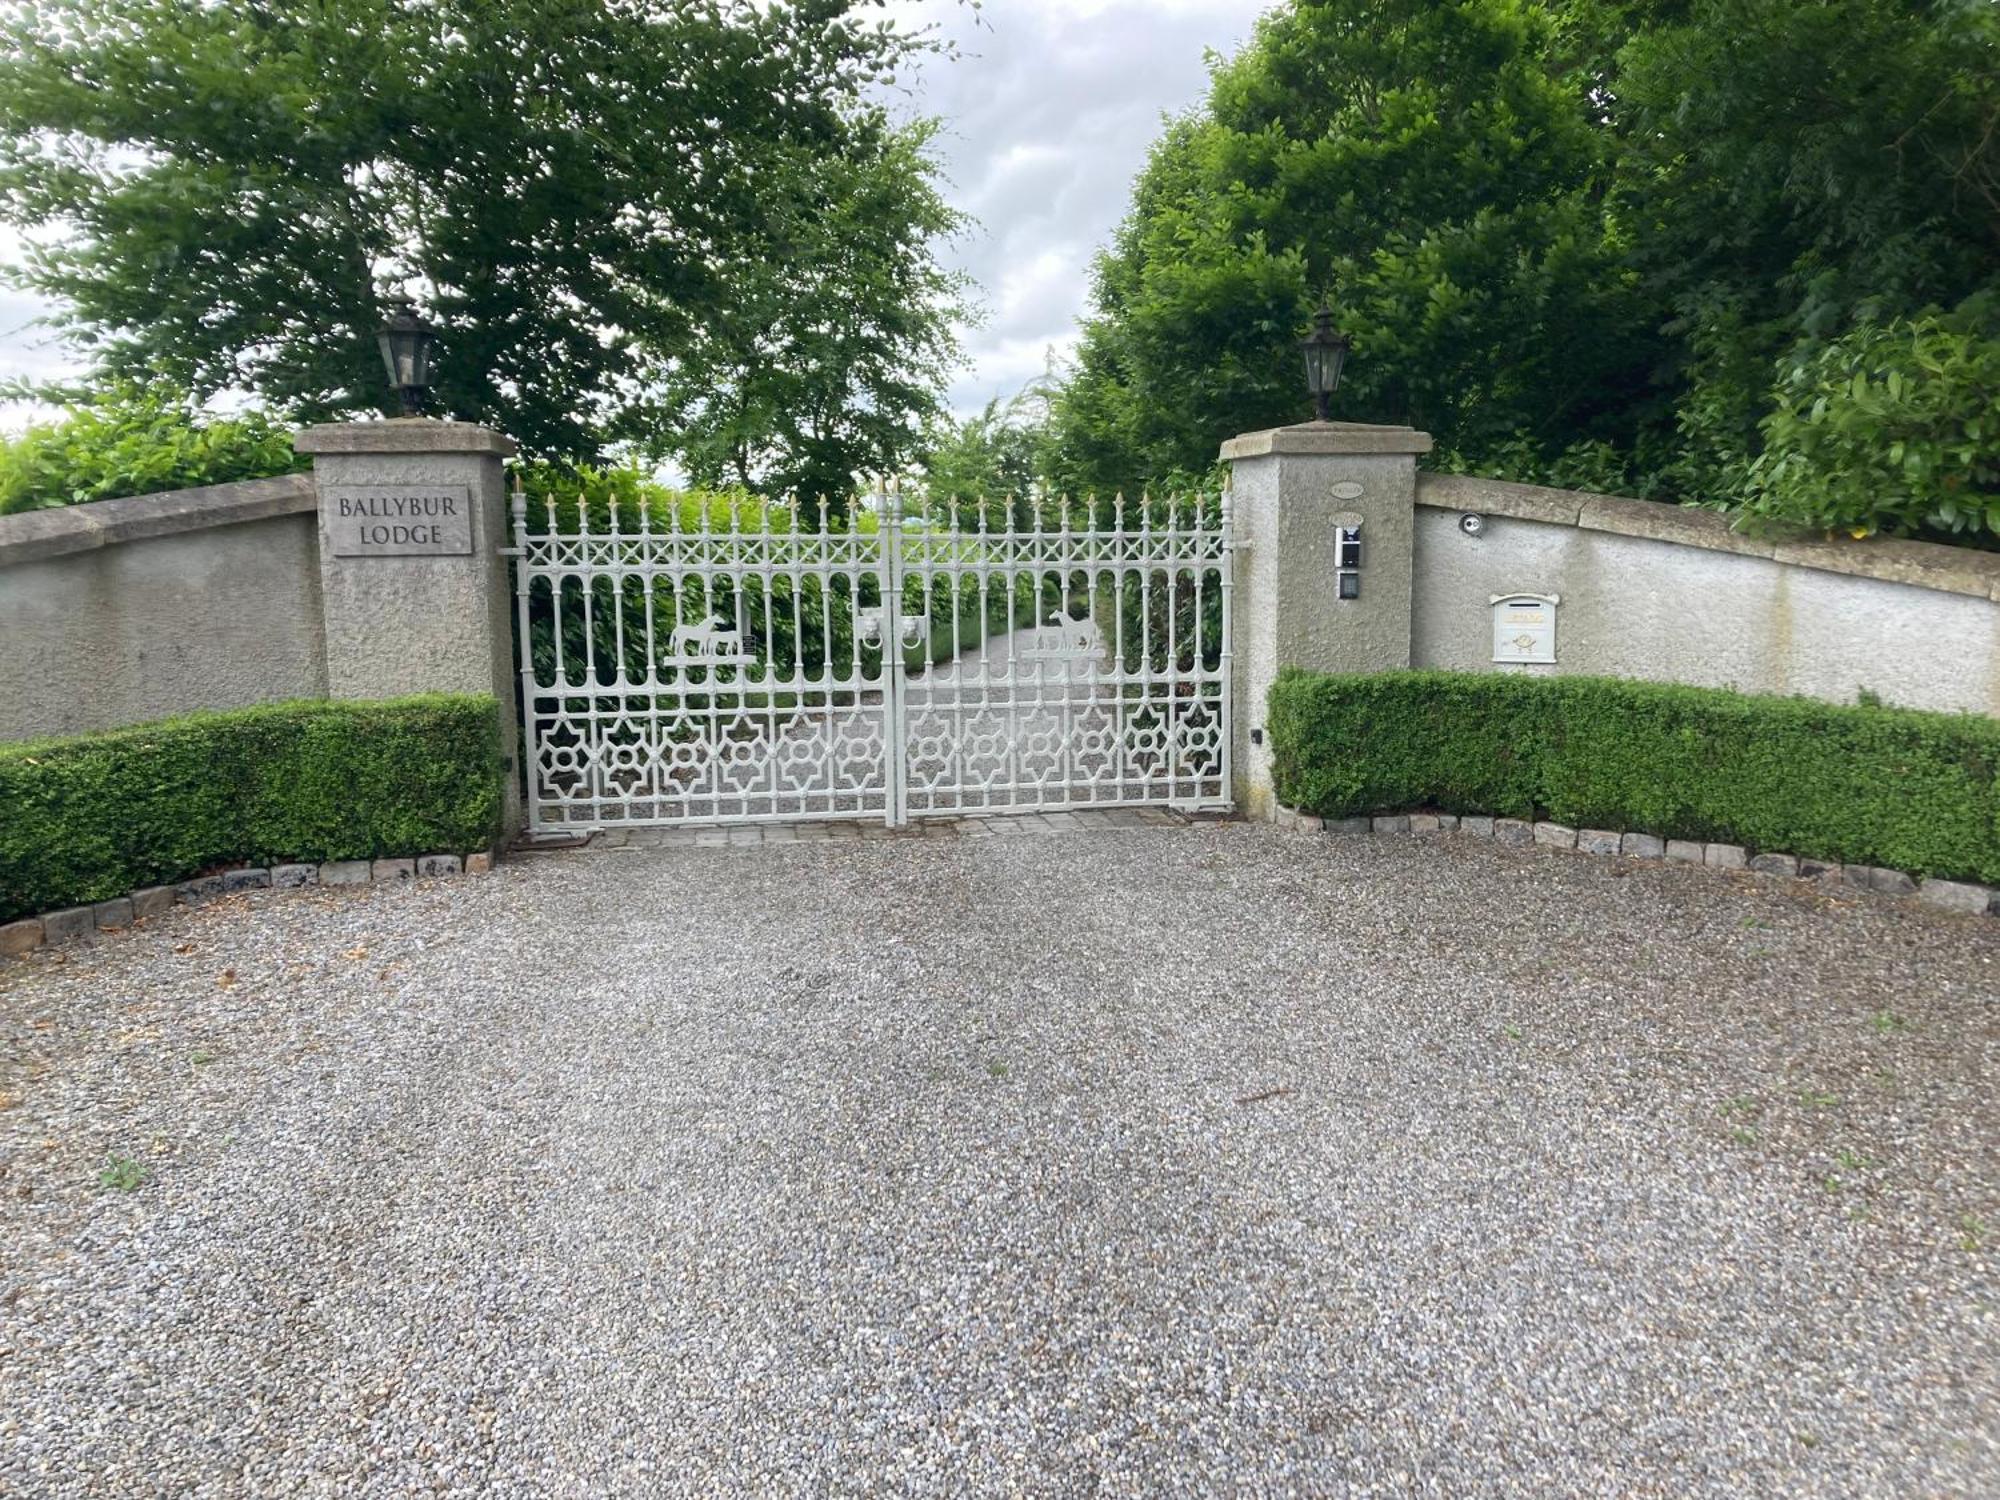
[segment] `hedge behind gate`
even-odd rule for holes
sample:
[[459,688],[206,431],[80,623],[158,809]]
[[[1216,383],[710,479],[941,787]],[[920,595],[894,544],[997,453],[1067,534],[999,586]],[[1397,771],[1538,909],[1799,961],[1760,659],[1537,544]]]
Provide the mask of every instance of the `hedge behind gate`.
[[0,745],[0,918],[108,899],[135,888],[178,881],[224,865],[385,857],[487,848],[499,832],[502,779],[497,708],[491,696],[421,696],[375,702],[294,702],[197,715],[58,740]]

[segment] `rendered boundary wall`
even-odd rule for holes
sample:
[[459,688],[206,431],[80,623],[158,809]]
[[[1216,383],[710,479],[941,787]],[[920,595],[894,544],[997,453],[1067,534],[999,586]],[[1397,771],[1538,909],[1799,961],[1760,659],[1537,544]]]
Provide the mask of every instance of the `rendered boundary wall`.
[[313,478],[300,474],[0,516],[0,637],[7,668],[0,676],[0,742],[38,739],[126,726],[198,711],[328,695]]
[[[1896,706],[2000,715],[2000,554],[1916,542],[1799,540],[1737,533],[1721,514],[1683,507],[1465,477],[1421,474],[1417,482],[1410,665],[1448,669],[1630,677],[1851,703],[1866,692]],[[1516,593],[1559,595],[1555,665],[1495,665],[1492,658],[1491,599]],[[1466,514],[1484,521],[1476,536],[1460,528]]]

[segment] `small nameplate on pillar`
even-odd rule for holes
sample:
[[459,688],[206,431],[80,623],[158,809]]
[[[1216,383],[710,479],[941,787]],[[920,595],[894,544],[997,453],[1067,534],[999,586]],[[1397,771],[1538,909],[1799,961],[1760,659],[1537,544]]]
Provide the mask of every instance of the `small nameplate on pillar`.
[[469,485],[332,486],[322,491],[322,522],[335,556],[362,557],[468,555],[472,552],[471,493]]

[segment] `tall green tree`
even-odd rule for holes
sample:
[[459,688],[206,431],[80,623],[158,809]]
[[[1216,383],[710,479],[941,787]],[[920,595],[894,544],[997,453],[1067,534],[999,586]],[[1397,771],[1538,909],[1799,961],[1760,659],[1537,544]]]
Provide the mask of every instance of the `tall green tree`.
[[1988,0],[1686,0],[1637,27],[1618,55],[1611,115],[1620,139],[1616,212],[1630,241],[1632,263],[1666,304],[1679,364],[1680,452],[1671,465],[1678,488],[1691,498],[1733,498],[1767,439],[1765,424],[1833,341],[1897,318],[1948,311],[2000,283],[2000,9]]
[[[737,429],[722,449],[798,455],[791,479],[823,485],[839,466],[912,441],[934,407],[932,370],[948,347],[949,289],[930,259],[931,237],[948,225],[921,137],[897,127],[874,99],[914,47],[925,45],[844,0],[499,0],[27,0],[0,19],[0,216],[37,234],[23,282],[67,305],[60,321],[105,376],[170,376],[199,393],[243,387],[307,416],[376,406],[386,397],[373,340],[389,290],[410,287],[442,326],[440,406],[506,428],[534,452],[586,459],[617,439],[668,449],[694,380],[728,383],[713,399],[769,418]],[[818,407],[755,386],[759,360],[837,337],[841,365],[870,364],[866,378],[817,390]],[[860,200],[870,205],[865,235],[839,239],[812,227],[837,220],[854,229]],[[690,440],[697,467],[717,450],[711,421]]]
[[940,267],[929,246],[963,223],[934,187],[926,154],[931,128],[923,125],[881,137],[875,154],[803,155],[791,165],[801,188],[794,200],[770,206],[772,237],[753,257],[714,268],[730,290],[728,306],[685,332],[662,370],[661,389],[669,439],[652,445],[677,457],[693,478],[710,485],[735,484],[841,503],[857,472],[888,472],[917,450],[924,428],[935,421],[957,345],[942,314],[963,302],[963,278]]
[[1076,374],[1057,406],[1058,461],[1068,482],[1105,488],[1209,465],[1221,437],[1306,415],[1295,341],[1322,295],[1356,341],[1337,409],[1350,419],[1410,422],[1430,428],[1449,457],[1472,462],[1505,448],[1540,466],[1591,442],[1631,451],[1661,418],[1649,402],[1657,351],[1645,297],[1601,211],[1611,163],[1588,81],[1558,58],[1555,18],[1524,0],[1298,0],[1264,18],[1245,51],[1217,68],[1207,106],[1169,126],[1136,185],[1131,211],[1095,270],[1095,314],[1087,321]]

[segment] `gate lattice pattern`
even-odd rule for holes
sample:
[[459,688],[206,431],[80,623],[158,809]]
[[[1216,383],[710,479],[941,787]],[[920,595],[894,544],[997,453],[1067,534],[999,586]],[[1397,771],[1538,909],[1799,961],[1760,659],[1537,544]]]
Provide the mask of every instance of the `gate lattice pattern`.
[[884,819],[1159,803],[1191,810],[1229,806],[1229,498],[970,504],[933,516],[907,515],[892,491],[838,520],[801,525],[791,507],[740,500],[591,510],[545,503],[536,529],[518,482],[513,503],[521,686],[530,830],[839,819]]

